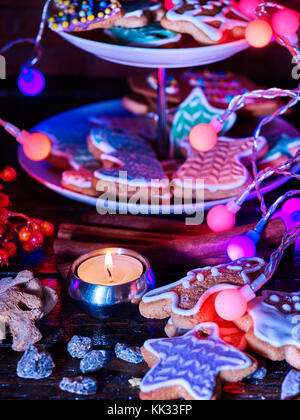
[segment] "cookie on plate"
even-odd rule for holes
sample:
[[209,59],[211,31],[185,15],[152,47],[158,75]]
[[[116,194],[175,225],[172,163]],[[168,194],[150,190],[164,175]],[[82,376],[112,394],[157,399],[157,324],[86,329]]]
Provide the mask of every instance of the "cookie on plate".
[[151,0],[135,0],[133,1],[129,1],[123,2],[123,8],[125,12],[124,16],[114,22],[114,26],[118,26],[126,28],[137,28],[147,26],[150,22],[155,21],[160,21],[164,15],[166,10],[163,6],[160,1],[154,2]]
[[147,318],[163,319],[172,317],[172,322],[177,328],[190,329],[201,322],[211,321],[215,319],[216,315],[213,303],[217,293],[225,289],[232,288],[236,288],[252,282],[261,274],[265,265],[265,261],[257,257],[240,259],[234,262],[220,265],[213,267],[208,267],[191,270],[186,277],[172,284],[155,289],[144,295],[139,307],[140,313]]
[[169,199],[169,180],[149,143],[140,136],[117,131],[113,131],[103,127],[99,127],[92,130],[88,138],[88,147],[93,156],[102,163],[103,168],[94,172],[93,179],[94,188],[100,193],[105,192],[110,199],[118,199],[125,202],[129,199],[145,203],[153,202],[156,198]]
[[62,31],[67,32],[78,32],[102,28],[109,28],[113,26],[114,22],[122,17],[125,13],[120,3],[116,0],[71,0],[67,7],[57,12],[49,18],[49,26],[53,31],[60,32]]
[[77,170],[73,170],[63,171],[61,183],[63,187],[69,190],[85,195],[93,197],[97,197],[99,195],[93,186],[93,172],[86,169],[81,169]]
[[300,370],[300,292],[294,293],[271,291],[263,291],[261,296],[256,298],[248,304],[248,313],[243,317],[234,323],[246,333],[246,339],[249,345],[256,353],[273,361],[280,361],[285,360],[292,366]]
[[286,134],[281,133],[274,136],[270,139],[271,146],[269,151],[258,163],[259,169],[264,169],[268,167],[272,167],[280,165],[284,163],[288,159],[295,156],[300,148],[300,137],[293,138]]
[[[141,350],[144,358],[150,369],[143,379],[140,385],[140,399],[145,400],[166,400],[183,398],[187,400],[214,400],[220,396],[223,382],[237,382],[257,371],[258,364],[255,359],[220,339],[218,327],[213,323],[204,323],[197,326],[192,330],[180,337],[147,340]],[[203,334],[203,330],[207,331],[208,336]]]
[[162,26],[167,29],[182,33],[190,34],[195,40],[204,45],[212,45],[224,42],[228,39],[240,39],[244,37],[245,29],[250,20],[244,16],[234,8],[231,0],[180,0],[175,3],[175,7],[167,12],[161,21]]
[[[172,182],[174,192],[174,196],[182,197],[182,192],[184,188],[185,196],[192,199],[202,196],[203,192],[205,201],[223,199],[233,197],[239,194],[252,180],[252,178],[246,166],[250,163],[252,154],[253,138],[240,139],[236,139],[225,137],[220,137],[215,147],[211,150],[204,153],[198,152],[191,148],[187,159],[174,175]],[[266,138],[260,137],[258,141],[258,158],[264,156],[268,149]]]

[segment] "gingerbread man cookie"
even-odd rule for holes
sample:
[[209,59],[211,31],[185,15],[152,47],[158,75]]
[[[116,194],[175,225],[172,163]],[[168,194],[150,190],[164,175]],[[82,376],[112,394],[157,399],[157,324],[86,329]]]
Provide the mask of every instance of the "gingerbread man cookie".
[[244,37],[245,29],[248,24],[249,20],[234,8],[231,0],[181,0],[176,2],[175,7],[167,12],[161,23],[166,29],[173,30],[177,32],[190,34],[195,40],[202,44],[209,45],[217,44],[224,41],[229,37],[235,39],[240,39]]
[[[250,174],[246,167],[250,163],[250,159],[252,154],[253,138],[239,139],[220,137],[215,147],[211,150],[205,153],[201,153],[189,148],[189,155],[187,159],[184,163],[174,175],[172,183],[174,187],[174,196],[182,197],[182,189],[183,187],[187,197],[194,199],[204,190],[204,195],[205,201],[224,199],[238,195],[252,179]],[[265,138],[260,137],[258,141],[258,157],[264,156],[267,151],[268,146]],[[201,191],[197,190],[201,187]]]
[[263,291],[261,296],[256,298],[248,304],[248,313],[236,322],[237,326],[246,332],[246,339],[250,347],[259,354],[271,360],[276,361],[285,360],[297,369],[300,369],[300,292],[295,293],[291,293],[272,291]]
[[146,203],[147,203],[155,196],[160,197],[169,196],[168,188],[169,186],[169,180],[149,143],[145,140],[137,135],[132,135],[117,131],[112,131],[101,127],[92,130],[88,138],[88,147],[94,157],[102,162],[103,168],[94,172],[94,176],[93,185],[99,193],[105,191],[112,199],[117,197],[123,201],[134,196]]
[[125,13],[120,3],[116,0],[100,0],[102,1],[94,0],[75,0],[59,2],[56,3],[63,9],[56,13],[49,18],[49,27],[56,32],[78,32],[86,30],[90,30],[100,28],[108,28],[113,26],[114,22],[122,17]]
[[188,272],[186,277],[174,283],[154,290],[149,292],[143,297],[139,307],[141,314],[147,318],[151,318],[162,319],[172,317],[172,321],[177,328],[190,329],[201,322],[211,321],[215,319],[216,313],[213,305],[216,294],[222,290],[242,286],[251,282],[259,276],[262,272],[265,264],[264,260],[257,257],[251,258],[244,258],[231,263],[219,265],[214,267],[208,267],[196,269]]
[[[140,385],[140,398],[144,400],[166,400],[182,398],[186,400],[208,400],[217,399],[221,392],[221,382],[237,382],[250,375],[256,371],[258,365],[256,360],[220,339],[217,325],[212,323],[205,323],[197,326],[183,336],[174,338],[147,340],[142,348],[143,357],[151,369],[143,379]],[[204,329],[209,331],[209,336],[205,337],[202,332]]]

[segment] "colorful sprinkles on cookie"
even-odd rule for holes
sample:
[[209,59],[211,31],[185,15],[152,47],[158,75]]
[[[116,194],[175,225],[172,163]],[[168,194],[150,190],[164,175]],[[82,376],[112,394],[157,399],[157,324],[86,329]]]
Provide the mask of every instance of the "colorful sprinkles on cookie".
[[117,1],[103,0],[99,1],[95,0],[72,1],[69,2],[67,7],[55,14],[49,18],[49,25],[51,29],[58,32],[63,31],[69,32],[93,29],[97,27],[105,27],[110,26],[109,21],[118,16],[122,10],[122,5]]

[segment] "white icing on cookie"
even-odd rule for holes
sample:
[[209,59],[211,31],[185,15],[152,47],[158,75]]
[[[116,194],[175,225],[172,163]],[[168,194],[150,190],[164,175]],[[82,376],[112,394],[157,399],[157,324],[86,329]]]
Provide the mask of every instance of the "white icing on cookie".
[[[179,308],[178,305],[178,294],[172,290],[188,280],[189,282],[196,277],[200,283],[205,278],[202,272],[216,267],[216,269],[227,266],[227,264],[222,264],[215,267],[208,267],[196,269],[188,272],[186,277],[174,283],[153,290],[144,295],[142,299],[144,303],[156,302],[165,299],[170,299],[172,302],[172,312],[179,315],[188,316],[192,316],[198,313],[205,301],[213,294],[226,289],[235,289],[239,287],[237,286],[226,283],[226,276],[224,276],[224,283],[213,286],[206,291],[200,298],[194,307],[188,310]],[[241,264],[245,261],[251,261],[256,264],[250,268],[246,268],[239,273],[242,278],[244,283],[245,284],[251,283],[248,274],[258,271],[264,266],[265,262],[260,258],[254,257],[252,258],[239,259],[239,264]],[[200,273],[200,278],[198,278]]]
[[270,296],[270,300],[275,303],[279,302],[280,300],[279,296],[275,295],[271,295],[273,296]]
[[254,299],[253,301],[249,303],[248,310],[250,315],[253,320],[253,327],[255,336],[264,342],[265,342],[276,348],[278,348],[289,345],[295,346],[300,350],[300,335],[294,332],[297,327],[297,317],[300,316],[300,306],[298,303],[294,303],[293,298],[296,297],[296,298],[300,297],[300,292],[291,294],[282,292],[276,292],[276,296],[279,297],[279,301],[274,302],[274,292],[270,291],[264,291],[261,296]]
[[[191,23],[203,32],[204,32],[207,37],[216,42],[220,41],[227,30],[231,30],[236,27],[245,27],[248,25],[248,21],[241,15],[235,19],[231,19],[225,16],[233,9],[231,0],[209,1],[204,3],[196,0],[184,0],[179,2],[178,2],[174,8],[167,12],[166,17],[172,21],[186,21]],[[213,15],[215,16],[208,16],[204,13],[221,7],[222,8],[220,12]],[[220,26],[217,28],[211,24],[216,22],[220,22]],[[179,10],[184,7],[192,8],[190,10],[181,11]]]
[[216,277],[214,276],[218,276],[222,273],[219,272],[217,267],[212,267],[211,272],[212,276]]
[[235,271],[242,271],[242,267],[237,265],[238,266],[228,266],[228,269]]

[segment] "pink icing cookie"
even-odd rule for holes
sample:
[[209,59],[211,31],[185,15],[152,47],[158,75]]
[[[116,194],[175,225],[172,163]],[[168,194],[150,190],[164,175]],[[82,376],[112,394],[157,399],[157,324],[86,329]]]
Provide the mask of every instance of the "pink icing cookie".
[[97,197],[98,195],[97,191],[94,189],[92,181],[93,177],[92,172],[85,169],[78,170],[69,170],[63,172],[62,177],[61,183],[63,187],[69,190],[88,196]]
[[300,369],[300,292],[295,293],[291,293],[272,291],[264,291],[261,296],[254,299],[248,306],[248,314],[236,322],[239,328],[246,332],[246,338],[249,345],[255,352],[274,361],[278,361],[285,360],[297,369]]
[[[215,399],[220,395],[222,381],[231,382],[237,382],[250,375],[257,369],[257,362],[249,356],[220,339],[219,332],[217,325],[212,323],[205,323],[197,326],[186,334],[180,337],[149,340],[145,342],[142,351],[143,357],[151,369],[143,379],[140,385],[140,398],[146,400],[163,400],[183,398],[187,400],[210,400]],[[204,337],[203,330],[208,332],[208,337]]]

